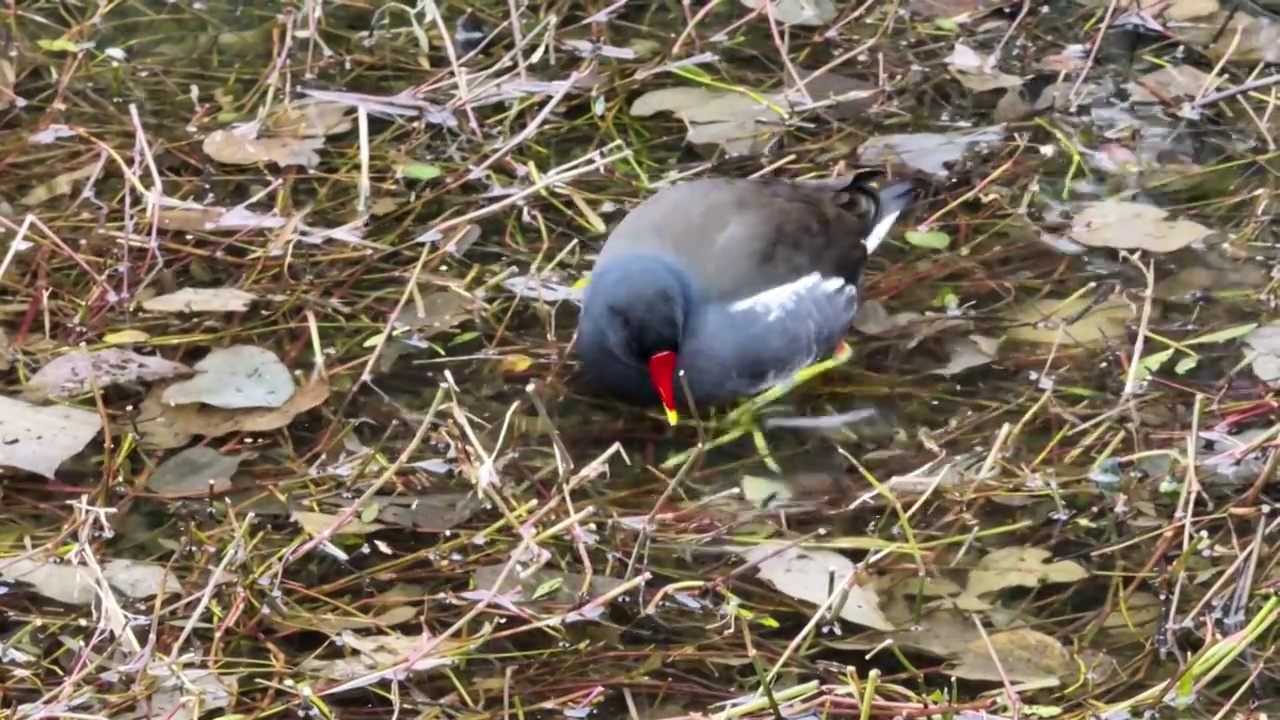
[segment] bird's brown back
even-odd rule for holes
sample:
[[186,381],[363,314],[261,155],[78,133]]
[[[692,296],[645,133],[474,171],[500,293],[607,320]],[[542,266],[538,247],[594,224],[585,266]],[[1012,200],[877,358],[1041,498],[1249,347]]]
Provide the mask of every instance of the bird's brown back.
[[858,281],[868,254],[862,241],[874,222],[877,209],[874,195],[851,186],[859,180],[848,178],[813,181],[714,178],[683,182],[658,192],[628,214],[611,233],[597,263],[624,261],[625,255],[637,252],[666,254],[678,260],[708,301],[722,302],[740,299],[816,271]]

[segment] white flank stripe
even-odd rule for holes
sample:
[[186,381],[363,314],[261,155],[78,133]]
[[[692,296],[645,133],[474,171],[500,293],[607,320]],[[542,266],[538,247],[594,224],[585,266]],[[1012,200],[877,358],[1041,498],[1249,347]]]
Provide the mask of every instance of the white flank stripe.
[[848,289],[848,284],[840,277],[824,277],[819,273],[812,273],[791,282],[768,289],[754,295],[731,303],[727,308],[731,313],[744,312],[755,312],[763,314],[766,321],[775,321],[794,309],[799,298],[812,293],[835,293]]
[[884,240],[892,226],[903,211],[900,209],[885,216],[876,223],[866,238],[864,242],[868,255],[872,254]]

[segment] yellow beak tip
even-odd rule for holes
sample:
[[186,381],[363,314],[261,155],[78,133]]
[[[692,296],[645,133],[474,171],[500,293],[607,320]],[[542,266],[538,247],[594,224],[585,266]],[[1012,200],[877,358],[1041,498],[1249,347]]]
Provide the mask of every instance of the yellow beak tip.
[[678,412],[674,409],[666,409],[666,416],[668,421],[671,426],[676,426],[678,423]]

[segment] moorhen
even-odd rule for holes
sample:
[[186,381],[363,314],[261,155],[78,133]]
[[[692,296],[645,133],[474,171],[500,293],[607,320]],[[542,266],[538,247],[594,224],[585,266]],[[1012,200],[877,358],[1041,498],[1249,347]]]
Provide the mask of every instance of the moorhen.
[[633,403],[661,402],[672,425],[678,420],[674,388],[681,385],[676,372],[682,370],[694,403],[701,407],[752,395],[786,379],[836,348],[853,319],[866,262],[913,196],[912,184],[902,181],[877,190],[866,172],[850,177],[815,180],[709,178],[678,183],[655,194],[630,212],[611,233],[596,261],[584,296],[576,348],[587,379],[602,391]]

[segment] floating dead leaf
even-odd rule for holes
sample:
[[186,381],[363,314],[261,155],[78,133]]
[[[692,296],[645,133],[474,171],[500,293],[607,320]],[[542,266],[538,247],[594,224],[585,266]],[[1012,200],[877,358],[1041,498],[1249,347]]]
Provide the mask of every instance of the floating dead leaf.
[[924,133],[889,135],[871,138],[859,148],[859,162],[873,164],[900,163],[943,179],[949,175],[947,164],[959,161],[967,151],[976,145],[997,142],[1005,138],[1006,130],[1005,125],[995,125],[987,127],[944,133]]
[[757,507],[764,507],[792,499],[793,495],[789,484],[780,478],[745,475],[740,479],[740,488],[746,501]]
[[990,9],[995,3],[991,0],[911,0],[907,7],[908,13],[930,19],[945,19],[958,23],[968,21]]
[[283,254],[285,243],[296,241],[317,244],[333,240],[359,245],[365,244],[360,227],[352,224],[331,228],[313,227],[301,221],[305,211],[285,218],[272,212],[261,213],[242,206],[227,207],[207,206],[161,197],[158,220],[160,227],[170,230],[189,232],[213,232],[278,231],[265,252],[270,255]]
[[1036,64],[1036,69],[1049,71],[1070,73],[1080,71],[1087,65],[1088,51],[1088,46],[1079,44],[1068,46],[1058,53],[1042,57]]
[[544,567],[526,575],[515,571],[508,573],[501,587],[495,586],[506,564],[495,564],[477,567],[473,574],[473,587],[476,594],[496,593],[500,595],[508,595],[518,590],[519,595],[508,597],[510,601],[524,603],[537,601],[562,605],[574,605],[586,600],[592,600],[608,594],[622,585],[625,581],[595,573],[589,578],[580,574],[561,571]]
[[245,457],[243,454],[225,455],[214,449],[206,446],[196,446],[186,449],[168,458],[159,465],[147,480],[147,487],[155,492],[166,495],[200,495],[221,494],[231,488],[230,480]]
[[1075,217],[1068,234],[1074,240],[1086,246],[1125,249],[1139,249],[1157,253],[1171,252],[1203,240],[1213,234],[1212,230],[1190,220],[1169,220],[1167,211],[1150,204],[1112,200],[1086,203]]
[[1274,323],[1259,327],[1251,332],[1244,338],[1244,343],[1256,354],[1251,363],[1251,369],[1258,378],[1272,387],[1280,386],[1280,323]]
[[1158,630],[1162,613],[1162,604],[1158,597],[1150,593],[1139,591],[1128,596],[1127,599],[1121,598],[1102,621],[1102,627],[1111,630],[1124,630],[1143,639],[1153,637]]
[[16,77],[14,66],[10,60],[6,58],[0,58],[0,110],[6,110],[13,106],[16,96],[14,92]]
[[[1255,292],[1268,284],[1270,279],[1266,270],[1252,261],[1235,263],[1225,262],[1212,267],[1201,264],[1190,265],[1158,280],[1155,287],[1155,296],[1160,300],[1196,303],[1207,292],[1212,294],[1238,292]],[[1212,262],[1211,256],[1203,259]]]
[[265,348],[247,345],[236,345],[224,348],[216,348],[194,366],[196,375],[190,379],[177,382],[164,389],[163,400],[170,405],[200,403],[226,409],[265,408],[281,408],[296,391],[291,374],[275,353]]
[[[845,582],[856,570],[853,562],[841,554],[821,549],[806,549],[778,541],[768,541],[749,547],[729,547],[749,562],[760,561],[757,566],[759,577],[782,593],[794,598],[818,605],[826,602],[833,588],[841,593]],[[894,630],[894,626],[885,618],[880,609],[878,596],[873,587],[855,582],[840,605],[839,617],[852,623],[884,631]]]
[[[1027,98],[1025,86],[1012,88],[997,103],[993,113],[993,119],[1001,123],[1016,121],[1048,109],[1067,110],[1071,103],[1071,95],[1074,85],[1073,81],[1063,81],[1045,87],[1033,103]],[[1077,98],[1082,102],[1087,102],[1097,91],[1097,86],[1087,83],[1080,86]]]
[[[172,667],[159,668],[157,663],[148,667],[149,679],[155,689],[139,699],[137,706],[130,710],[112,712],[113,720],[150,720],[154,718],[165,718],[169,720],[194,720],[197,716],[196,707],[201,712],[212,712],[227,708],[237,695],[239,675],[216,672],[198,668],[185,668],[175,673]],[[228,718],[234,715],[218,713],[219,717]],[[157,674],[164,678],[156,683]]]
[[582,290],[572,286],[567,286],[551,276],[518,276],[504,279],[502,283],[507,290],[521,297],[538,300],[549,303],[555,303],[567,300],[579,302],[582,296]]
[[785,25],[818,26],[824,25],[834,20],[838,13],[834,0],[739,0],[745,7],[756,10],[769,6],[765,11],[770,13],[774,19]]
[[1166,102],[1179,99],[1192,99],[1213,91],[1225,78],[1224,76],[1213,77],[1191,65],[1178,65],[1161,68],[1143,76],[1125,86],[1130,95],[1131,101],[1137,103],[1149,103]]
[[1050,550],[1034,547],[1015,546],[997,549],[982,558],[970,572],[965,593],[976,597],[1013,587],[1025,587],[1034,588],[1044,584],[1077,582],[1087,577],[1089,573],[1078,563],[1066,560],[1054,562],[1047,562],[1051,555]]
[[692,144],[713,144],[721,146],[730,155],[755,154],[765,149],[771,141],[770,135],[781,129],[781,116],[775,106],[779,100],[762,94],[754,98],[745,93],[713,90],[698,87],[683,86],[650,91],[637,98],[629,110],[633,117],[647,117],[659,112],[670,112],[685,121],[688,129],[686,139]]
[[259,299],[257,295],[235,288],[185,288],[175,292],[151,298],[141,303],[143,309],[154,312],[178,313],[183,312],[242,312],[248,310],[252,302]]
[[38,406],[17,400],[0,397],[0,466],[22,469],[52,479],[58,467],[66,460],[83,450],[86,445],[97,436],[102,427],[99,414],[76,408],[56,406]]
[[342,514],[332,514],[308,511],[295,510],[290,513],[290,517],[295,521],[308,533],[314,535],[326,535],[331,533],[338,535],[365,535],[388,527],[376,522],[365,522],[354,516],[344,521],[340,521]]
[[71,194],[79,182],[94,177],[99,169],[98,163],[91,163],[80,168],[60,174],[51,179],[32,188],[17,201],[19,204],[31,207],[40,205],[53,198],[67,196]]
[[373,616],[343,615],[320,612],[310,609],[285,615],[273,613],[268,619],[276,626],[288,628],[318,631],[330,635],[336,635],[345,630],[357,630],[390,627],[411,621],[421,616],[423,611],[420,605],[406,604],[390,608]]
[[926,338],[948,329],[967,328],[972,326],[972,322],[965,318],[939,313],[924,314],[913,311],[906,311],[890,314],[881,302],[873,298],[860,304],[852,324],[853,328],[865,334],[881,337],[893,337],[909,335],[911,339],[906,344],[907,349],[913,347]]
[[[1059,642],[1049,635],[1025,628],[993,633],[987,638],[979,638],[969,643],[960,655],[956,664],[948,669],[948,674],[968,680],[996,682],[1034,683],[1039,687],[1056,686],[1062,678],[1072,673],[1076,667],[1072,654]],[[999,659],[998,665],[993,657]]]
[[936,608],[921,614],[917,620],[915,607],[899,603],[905,611],[894,615],[903,615],[898,621],[905,629],[886,633],[878,632],[868,633],[846,641],[841,640],[831,641],[830,646],[839,649],[870,649],[879,646],[888,640],[905,649],[925,653],[939,658],[950,659],[962,656],[969,644],[983,637],[967,614],[951,608]]
[[349,104],[309,97],[294,102],[276,114],[267,121],[265,129],[274,135],[296,137],[321,137],[335,135],[348,131],[355,125],[349,114],[353,108]]
[[394,322],[396,327],[413,331],[422,339],[427,339],[443,331],[450,329],[472,317],[475,301],[459,293],[446,291],[440,291],[422,296],[420,302],[409,301],[398,314]]
[[[1065,346],[1086,346],[1109,340],[1119,340],[1125,337],[1127,324],[1136,319],[1136,310],[1131,304],[1119,299],[1113,299],[1094,304],[1085,296],[1065,301],[1048,298],[1039,299],[1016,307],[1005,317],[1018,325],[1007,330],[1005,337],[1021,341],[1048,344],[1058,343]],[[1063,322],[1069,323],[1059,330]]]
[[[468,519],[481,507],[473,493],[457,492],[426,492],[415,495],[377,496],[370,501],[372,505],[362,509],[361,517],[367,520],[376,520],[388,526],[412,528],[418,531],[440,533],[447,532]],[[344,509],[350,506],[353,501],[343,498],[332,498],[323,502],[327,506]],[[370,513],[371,508],[376,514]]]
[[[98,583],[90,569],[84,566],[67,563],[43,562],[21,557],[0,561],[0,577],[29,584],[42,596],[71,605],[88,605],[97,598]],[[133,599],[139,599],[182,592],[181,585],[165,565],[125,559],[113,559],[101,563],[102,574],[111,588]]]
[[152,448],[169,449],[184,446],[195,436],[218,437],[238,432],[256,433],[273,431],[288,426],[297,415],[318,406],[328,398],[330,388],[326,380],[319,378],[302,386],[280,408],[256,408],[244,410],[230,410],[199,404],[170,405],[162,399],[164,390],[156,388],[142,401],[135,424],[122,426],[120,431],[128,431],[136,427],[141,434],[145,445]]
[[0,326],[0,371],[8,370],[11,366],[14,358],[14,351],[6,331]]
[[[1181,21],[1204,18],[1218,12],[1222,6],[1219,0],[1119,0],[1113,5],[1117,11],[1139,11],[1152,14],[1156,17],[1166,20]],[[1108,7],[1112,0],[1076,0],[1081,4],[1104,9]]]
[[[343,630],[337,643],[351,654],[341,658],[331,659],[312,656],[298,664],[295,671],[305,677],[317,677],[339,682],[363,680],[386,672],[387,668],[396,667],[398,672],[418,672],[449,665],[455,662],[448,655],[464,643],[428,634],[409,636],[395,633],[367,636]],[[419,656],[417,651],[432,645],[436,651]],[[420,657],[411,666],[404,663],[410,656]]]
[[942,463],[932,461],[903,475],[895,475],[884,483],[885,490],[898,500],[921,497],[933,492],[955,490],[964,484],[973,485],[975,481],[965,476],[955,462]]
[[905,624],[906,628],[886,635],[893,643],[910,650],[948,659],[963,656],[966,649],[976,641],[982,641],[982,636],[967,613],[945,607],[939,607],[920,616],[919,622],[914,620],[915,611],[911,612],[912,618]]
[[503,373],[522,373],[533,365],[534,359],[530,356],[516,353],[504,356],[500,363],[500,368]]
[[158,224],[161,229],[184,232],[202,232],[207,230],[219,220],[226,212],[226,208],[191,206],[193,207],[160,208]]
[[209,134],[202,143],[202,150],[214,161],[229,165],[250,165],[262,163],[274,163],[282,167],[297,165],[309,168],[315,167],[321,160],[316,151],[324,146],[324,137],[257,136],[257,127],[250,124],[231,129],[217,130]]
[[946,376],[955,375],[970,368],[988,364],[995,358],[1000,339],[977,335],[972,335],[968,337],[952,338],[947,341],[948,360],[946,364],[929,372]]
[[124,348],[112,347],[92,351],[79,349],[55,358],[29,379],[23,391],[28,399],[67,398],[120,384],[151,381],[192,374],[192,369],[183,364],[152,356],[142,355]]
[[965,87],[976,92],[980,92],[1020,86],[1023,82],[1022,78],[1002,72],[997,67],[999,57],[981,53],[962,43],[956,43],[951,54],[944,60],[951,74]]
[[882,89],[871,83],[830,72],[817,73],[799,67],[800,85],[788,72],[787,77],[787,89],[781,98],[793,106],[830,101],[834,104],[823,107],[820,111],[835,119],[848,119],[857,117],[873,107],[883,94]]
[[125,345],[145,343],[151,339],[151,335],[144,331],[133,329],[120,330],[122,331],[109,332],[103,335],[102,342],[108,345]]
[[[1188,46],[1202,47],[1211,44],[1206,50],[1213,60],[1223,59],[1234,64],[1253,64],[1259,61],[1269,64],[1280,64],[1280,24],[1272,13],[1262,12],[1220,12],[1207,22],[1196,22],[1180,24],[1169,29],[1174,37]],[[1258,0],[1241,0],[1240,4],[1247,6]],[[1229,19],[1224,27],[1221,19],[1224,15]]]

